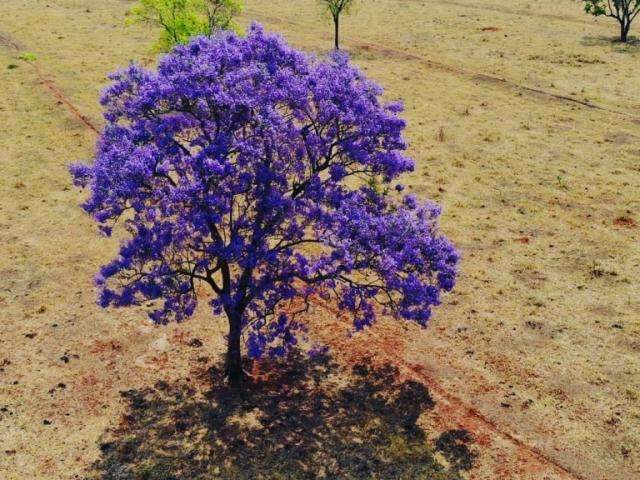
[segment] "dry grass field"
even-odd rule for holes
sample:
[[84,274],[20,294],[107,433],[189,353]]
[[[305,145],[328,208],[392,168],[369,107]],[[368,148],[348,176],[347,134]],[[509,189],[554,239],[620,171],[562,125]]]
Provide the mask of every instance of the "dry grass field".
[[[415,193],[443,204],[442,229],[462,251],[461,279],[425,331],[383,319],[375,328],[348,340],[344,323],[330,305],[317,304],[310,316],[314,335],[330,344],[336,360],[347,365],[372,354],[372,363],[394,363],[403,377],[425,384],[437,404],[419,419],[425,431],[434,433],[463,428],[473,434],[476,466],[463,476],[476,479],[531,479],[631,480],[640,478],[640,41],[624,46],[613,41],[618,26],[606,20],[593,21],[573,0],[368,0],[343,21],[344,46],[358,65],[385,87],[388,98],[405,100],[410,150],[419,167],[407,182]],[[186,324],[151,327],[143,310],[101,310],[96,304],[92,279],[97,267],[114,254],[115,243],[99,238],[89,218],[77,207],[84,195],[71,187],[67,169],[69,162],[90,157],[101,120],[97,99],[107,73],[136,59],[152,65],[155,33],[144,26],[124,26],[129,0],[1,0],[0,5],[0,194],[0,479],[82,479],[101,454],[99,443],[108,429],[118,424],[129,403],[119,392],[152,386],[159,380],[197,383],[198,372],[220,356],[224,323],[212,320],[204,308]],[[242,24],[255,20],[284,35],[293,45],[323,55],[331,46],[330,27],[313,0],[246,0]],[[27,51],[37,56],[32,63],[17,58]]]

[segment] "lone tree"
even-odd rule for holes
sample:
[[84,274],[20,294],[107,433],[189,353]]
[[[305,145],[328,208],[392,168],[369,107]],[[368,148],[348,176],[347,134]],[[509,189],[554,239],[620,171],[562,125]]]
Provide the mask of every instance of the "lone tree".
[[595,16],[604,16],[616,19],[620,25],[620,42],[627,42],[630,29],[633,20],[637,17],[640,12],[640,0],[583,0],[586,12]]
[[339,50],[340,16],[343,12],[348,12],[355,2],[355,0],[319,0],[325,10],[331,15],[334,25],[334,45],[336,50]]
[[382,89],[368,80],[339,53],[322,62],[288,47],[280,37],[268,34],[255,24],[244,39],[230,32],[213,38],[199,37],[162,58],[156,73],[134,65],[111,76],[114,82],[102,95],[106,122],[92,165],[76,164],[71,169],[76,185],[90,188],[91,194],[83,206],[107,236],[117,224],[128,234],[116,258],[101,269],[96,279],[102,307],[155,304],[149,316],[160,325],[192,316],[203,284],[214,314],[225,314],[228,320],[227,376],[234,384],[242,381],[241,336],[245,339],[250,358],[284,355],[306,331],[300,315],[315,294],[352,313],[356,330],[374,323],[377,309],[425,326],[442,292],[453,289],[459,254],[437,230],[438,207],[401,193],[403,186],[393,182],[400,174],[414,170],[414,161],[405,156],[404,121],[397,116],[402,109],[398,103],[381,104]]
[[129,12],[131,23],[148,23],[162,28],[162,32],[156,46],[160,51],[169,51],[174,45],[187,43],[193,36],[200,35],[210,36],[220,30],[234,29],[238,28],[233,21],[233,17],[240,13],[242,8],[239,0],[138,0],[137,4],[132,7]]

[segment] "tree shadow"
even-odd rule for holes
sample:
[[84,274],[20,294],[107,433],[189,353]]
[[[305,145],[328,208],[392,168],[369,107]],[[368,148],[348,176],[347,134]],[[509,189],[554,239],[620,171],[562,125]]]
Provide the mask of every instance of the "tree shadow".
[[414,479],[451,480],[460,479],[462,472],[472,468],[477,454],[468,447],[472,440],[468,432],[459,429],[445,432],[434,441],[430,441],[418,421],[421,414],[435,405],[425,385],[411,381],[398,381],[398,370],[388,365],[377,369],[361,364],[348,373],[325,355],[308,358],[296,353],[286,360],[267,364],[266,378],[247,386],[241,394],[225,386],[220,368],[210,370],[213,386],[209,392],[200,392],[187,382],[171,384],[159,382],[152,388],[122,392],[129,404],[120,426],[105,433],[100,445],[101,457],[93,466],[88,477],[108,480],[249,479]]
[[620,41],[619,37],[613,36],[597,35],[599,36],[584,36],[581,42],[581,45],[587,47],[594,47],[596,46],[605,47],[609,46],[615,51],[619,53],[636,53],[640,48],[640,39],[631,35],[626,43]]

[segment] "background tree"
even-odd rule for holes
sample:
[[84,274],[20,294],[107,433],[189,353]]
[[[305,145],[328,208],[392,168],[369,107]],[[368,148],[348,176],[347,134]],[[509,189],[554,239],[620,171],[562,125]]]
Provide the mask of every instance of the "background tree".
[[131,23],[142,22],[151,24],[161,28],[161,34],[156,46],[161,51],[168,51],[173,45],[187,43],[193,36],[200,35],[210,36],[219,30],[230,29],[237,29],[237,25],[233,21],[233,17],[242,11],[239,0],[138,0],[137,4],[132,7],[129,12]]
[[583,0],[586,12],[595,16],[604,16],[616,19],[620,25],[620,39],[623,43],[628,41],[628,36],[632,22],[637,17],[640,12],[640,0]]
[[340,17],[343,12],[348,12],[355,2],[355,0],[319,0],[325,10],[331,15],[334,26],[334,45],[336,50],[339,50],[340,28]]
[[233,18],[242,12],[242,6],[239,0],[202,0],[205,6],[208,23],[208,34],[210,35],[219,30],[232,30],[237,31],[239,28],[237,24],[233,21]]
[[74,165],[71,170],[77,185],[90,187],[91,194],[84,206],[107,236],[115,225],[122,225],[129,238],[122,243],[118,257],[102,268],[96,280],[102,307],[156,304],[150,316],[156,322],[180,321],[194,313],[199,283],[210,288],[209,303],[215,314],[225,313],[228,321],[227,374],[233,383],[242,379],[241,337],[245,338],[250,357],[285,354],[305,331],[298,314],[307,308],[310,295],[320,295],[352,313],[355,328],[361,329],[375,321],[376,307],[425,326],[442,292],[454,286],[458,256],[454,248],[437,230],[438,207],[401,194],[402,186],[392,184],[399,175],[414,169],[414,162],[403,154],[406,146],[402,136],[405,124],[399,117],[400,104],[381,104],[382,90],[336,53],[327,61],[315,60],[288,47],[279,36],[267,35],[255,24],[245,39],[229,33],[210,38],[199,37],[162,58],[156,73],[134,65],[112,76],[114,82],[101,97],[107,123],[99,141],[93,165]]

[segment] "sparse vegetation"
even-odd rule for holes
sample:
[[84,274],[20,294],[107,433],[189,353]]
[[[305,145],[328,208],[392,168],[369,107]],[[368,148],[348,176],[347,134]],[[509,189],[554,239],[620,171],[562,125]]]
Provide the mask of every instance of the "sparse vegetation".
[[37,60],[37,56],[33,53],[29,52],[27,52],[20,54],[17,58],[26,62],[34,62]]

